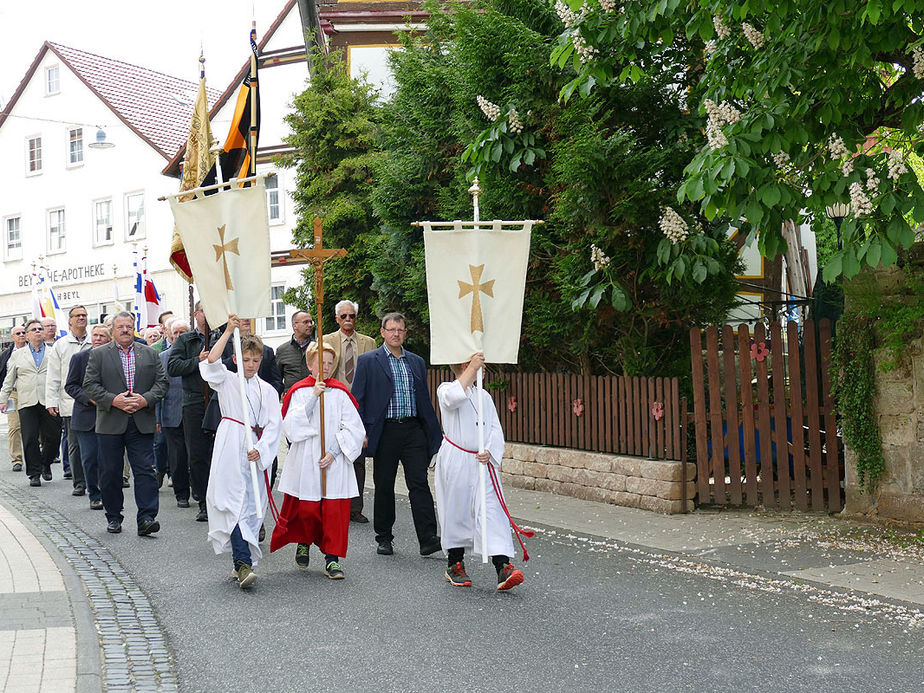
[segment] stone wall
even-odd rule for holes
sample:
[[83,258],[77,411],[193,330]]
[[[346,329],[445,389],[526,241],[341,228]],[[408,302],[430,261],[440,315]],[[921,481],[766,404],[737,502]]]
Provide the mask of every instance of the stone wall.
[[863,493],[858,487],[855,453],[848,448],[846,452],[846,494],[845,513],[851,515],[867,515],[907,522],[924,522],[924,340],[918,339],[910,342],[898,367],[888,372],[880,371],[877,361],[875,409],[882,441],[885,471],[874,494]]
[[[874,401],[886,469],[874,493],[866,494],[859,489],[855,453],[848,448],[845,454],[846,469],[845,514],[874,516],[883,519],[924,524],[924,337],[909,342],[896,368],[886,372],[878,367],[886,355],[876,355],[876,396]],[[903,271],[896,267],[876,270],[871,278],[885,296],[902,296],[905,301],[921,301],[921,296],[909,296]],[[924,273],[924,243],[917,243],[912,247],[909,259],[910,272]]]
[[[587,452],[576,450],[507,443],[501,474],[503,484],[524,488],[572,496],[583,499],[671,514],[684,512],[681,462]],[[694,508],[696,465],[687,462],[687,513]]]

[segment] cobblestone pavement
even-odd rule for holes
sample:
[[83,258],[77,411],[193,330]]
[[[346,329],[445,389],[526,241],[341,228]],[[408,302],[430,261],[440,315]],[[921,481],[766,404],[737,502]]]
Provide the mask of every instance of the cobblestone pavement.
[[164,636],[148,598],[105,546],[42,501],[28,494],[27,487],[4,478],[12,475],[5,470],[0,481],[0,629],[0,688],[8,693],[34,691],[174,691],[178,688]]

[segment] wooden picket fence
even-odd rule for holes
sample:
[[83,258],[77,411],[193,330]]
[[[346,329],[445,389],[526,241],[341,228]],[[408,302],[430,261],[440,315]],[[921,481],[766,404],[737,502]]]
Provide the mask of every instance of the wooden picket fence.
[[[684,432],[686,399],[680,397],[678,378],[658,378],[611,376],[585,376],[543,373],[492,373],[490,369],[485,383],[494,401],[507,441],[521,443],[571,448],[599,452],[642,456],[659,459],[679,460],[685,458],[686,441]],[[439,383],[454,379],[448,368],[433,368],[428,371],[428,383],[435,408],[439,412],[436,394]]]
[[788,322],[784,331],[779,323],[770,324],[768,336],[762,323],[757,325],[752,336],[747,325],[740,325],[736,333],[730,325],[705,329],[705,349],[699,327],[690,331],[691,344],[698,503],[706,503],[774,507],[837,511],[842,507],[843,454],[837,432],[835,409],[828,372],[831,355],[831,322],[823,318],[818,326],[807,320],[800,336],[798,324]]

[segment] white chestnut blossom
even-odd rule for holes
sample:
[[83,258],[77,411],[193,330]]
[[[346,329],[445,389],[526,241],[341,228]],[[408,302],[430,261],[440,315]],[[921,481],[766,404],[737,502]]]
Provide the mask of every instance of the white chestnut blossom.
[[745,21],[742,25],[742,29],[748,42],[756,49],[762,48],[764,44],[764,39],[763,34]]
[[519,134],[523,131],[524,127],[516,109],[511,108],[508,114],[508,122],[510,131],[514,134]]
[[913,74],[916,79],[924,79],[924,48],[917,46],[912,49],[913,67]]
[[774,162],[778,168],[783,168],[790,160],[790,156],[788,152],[782,151],[776,151],[772,156]]
[[713,15],[713,22],[716,33],[719,39],[726,39],[731,35],[731,31],[724,22],[722,17],[719,15]]
[[738,122],[741,118],[741,112],[726,101],[716,105],[711,99],[705,99],[703,103],[708,117],[706,129],[707,140],[711,149],[718,150],[728,145],[728,140],[721,128],[726,125]]
[[712,55],[716,51],[717,45],[716,40],[709,40],[705,42],[705,46],[704,51],[707,56]]
[[866,189],[870,192],[875,194],[878,190],[879,185],[880,181],[875,172],[872,168],[867,168],[866,171],[867,178],[866,185]]
[[586,3],[582,5],[580,13],[575,13],[566,3],[561,0],[557,0],[555,4],[555,9],[558,16],[565,26],[565,27],[570,29],[576,22],[583,18],[586,13],[587,9]]
[[582,63],[586,63],[600,53],[594,46],[589,45],[581,34],[579,29],[574,29],[571,34],[572,42],[576,52],[577,52]]
[[689,236],[689,227],[682,217],[674,210],[670,207],[664,207],[662,213],[662,215],[659,221],[659,225],[662,232],[671,242],[675,244],[684,240]]
[[850,184],[849,190],[851,207],[856,217],[867,216],[873,212],[873,206],[862,186],[858,181]]
[[617,7],[617,3],[616,0],[598,0],[601,7],[605,12],[611,13],[615,11]]
[[852,173],[854,169],[854,158],[848,158],[841,164],[840,168],[842,173],[844,177],[848,177]]
[[501,111],[499,106],[489,101],[481,95],[477,95],[476,100],[479,107],[489,120],[493,122],[499,118]]
[[892,150],[889,152],[888,167],[888,172],[887,177],[892,180],[898,180],[899,177],[908,171],[908,169],[904,162],[903,154],[897,150]]
[[841,137],[836,135],[832,134],[827,143],[827,147],[829,155],[832,161],[841,159],[849,155],[850,153]]
[[604,252],[593,243],[591,246],[591,261],[596,271],[599,271],[608,266],[610,262],[610,258],[604,254]]

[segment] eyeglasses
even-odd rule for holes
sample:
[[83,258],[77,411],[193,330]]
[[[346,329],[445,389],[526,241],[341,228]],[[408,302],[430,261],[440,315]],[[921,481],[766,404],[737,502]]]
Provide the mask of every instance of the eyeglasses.
[[338,316],[342,319],[355,319],[357,314],[353,313],[351,314],[341,314]]
[[89,316],[85,313],[83,314],[74,314],[70,317],[75,318],[83,318],[85,319]]
[[406,332],[408,331],[404,328],[382,328],[384,332],[390,333],[393,334],[401,334]]
[[34,328],[29,328],[28,332],[43,332],[44,330],[44,328],[40,327],[32,327]]

